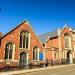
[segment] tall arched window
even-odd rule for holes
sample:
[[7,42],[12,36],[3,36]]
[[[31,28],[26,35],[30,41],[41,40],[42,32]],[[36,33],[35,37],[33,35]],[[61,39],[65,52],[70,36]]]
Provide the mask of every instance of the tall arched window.
[[38,51],[38,47],[37,46],[33,48],[33,60],[38,60],[38,56],[39,52]]
[[28,49],[29,39],[29,32],[25,31],[22,31],[20,34],[20,48],[23,48]]
[[66,33],[64,36],[64,46],[65,48],[69,48],[70,42],[70,38],[68,34]]
[[10,42],[8,42],[5,47],[5,59],[12,59],[13,51],[13,44]]

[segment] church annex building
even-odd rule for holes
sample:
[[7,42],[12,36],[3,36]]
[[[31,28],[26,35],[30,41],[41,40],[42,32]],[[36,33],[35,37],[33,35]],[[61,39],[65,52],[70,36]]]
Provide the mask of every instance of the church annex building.
[[44,50],[44,59],[47,59],[49,62],[49,64],[51,60],[55,62],[55,63],[59,62],[60,64],[60,62],[67,63],[65,62],[70,63],[71,63],[75,62],[75,30],[71,28],[66,25],[62,28],[59,28],[56,30],[52,32],[44,33],[46,34],[39,35],[39,38],[43,46]]

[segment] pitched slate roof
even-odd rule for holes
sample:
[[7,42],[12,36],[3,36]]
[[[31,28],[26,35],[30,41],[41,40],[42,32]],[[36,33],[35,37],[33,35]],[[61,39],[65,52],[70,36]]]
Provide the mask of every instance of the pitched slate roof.
[[45,43],[49,38],[53,38],[58,36],[58,29],[52,32],[48,32],[44,34],[39,35],[38,38],[40,39],[41,43]]

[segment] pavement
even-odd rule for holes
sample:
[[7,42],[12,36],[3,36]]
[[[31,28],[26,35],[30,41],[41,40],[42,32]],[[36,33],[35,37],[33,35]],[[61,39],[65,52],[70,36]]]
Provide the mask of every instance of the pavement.
[[41,74],[46,75],[75,75],[75,64],[68,64],[70,65],[65,65],[55,66],[51,66],[43,68],[31,69],[27,69],[15,71],[4,72],[0,72],[0,75],[43,75]]

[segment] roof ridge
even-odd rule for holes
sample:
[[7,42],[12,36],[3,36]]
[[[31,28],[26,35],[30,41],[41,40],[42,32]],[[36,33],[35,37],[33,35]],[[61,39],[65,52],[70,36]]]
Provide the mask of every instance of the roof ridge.
[[48,32],[44,34],[42,34],[38,36],[42,43],[45,43],[49,38],[53,38],[58,36],[58,29],[55,30],[51,32]]
[[52,31],[49,32],[49,31],[38,35],[38,36],[48,34],[46,33],[51,33],[57,31],[55,30],[59,30],[57,29]]
[[1,37],[3,38],[4,37],[12,31],[22,24],[27,22],[27,20],[24,20],[22,21],[15,26],[16,27],[11,28],[11,30],[10,30],[5,34]]

